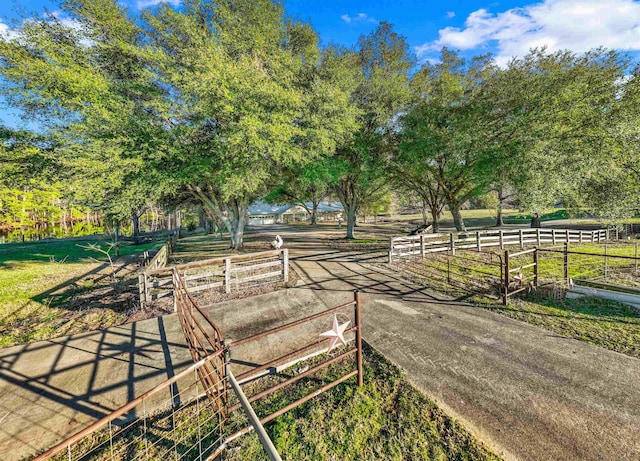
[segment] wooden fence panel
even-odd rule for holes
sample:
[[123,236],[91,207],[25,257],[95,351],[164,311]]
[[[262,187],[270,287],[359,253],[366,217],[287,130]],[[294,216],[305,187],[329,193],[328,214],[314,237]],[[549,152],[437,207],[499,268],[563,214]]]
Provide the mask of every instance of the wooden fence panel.
[[191,262],[174,266],[151,268],[139,275],[141,304],[151,301],[173,295],[173,270],[178,271],[189,293],[201,292],[207,290],[220,290],[226,293],[241,289],[247,284],[259,281],[268,282],[288,282],[288,249],[281,249]]
[[453,252],[457,249],[476,249],[480,252],[482,248],[516,246],[523,248],[527,245],[534,245],[539,246],[547,244],[554,245],[564,243],[598,242],[606,240],[608,231],[604,229],[589,231],[565,229],[515,229],[511,230],[493,230],[464,233],[436,234],[425,234],[414,236],[391,237],[388,258],[390,264],[396,258],[414,257],[418,256],[423,257],[427,254],[445,251]]

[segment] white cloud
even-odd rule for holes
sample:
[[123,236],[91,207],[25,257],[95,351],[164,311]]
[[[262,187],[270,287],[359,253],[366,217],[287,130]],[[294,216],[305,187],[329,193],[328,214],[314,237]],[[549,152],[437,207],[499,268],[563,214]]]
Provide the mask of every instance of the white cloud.
[[0,37],[7,40],[15,39],[18,35],[17,31],[8,25],[4,23],[0,20]]
[[471,13],[467,18],[463,28],[447,27],[439,31],[439,39],[415,48],[418,55],[424,57],[444,46],[465,50],[491,45],[496,45],[496,61],[501,65],[505,65],[511,57],[525,55],[531,48],[547,46],[550,51],[561,49],[569,49],[576,52],[584,52],[599,46],[622,50],[640,50],[640,1],[630,0],[543,0],[542,2],[508,10],[500,13],[492,13],[484,8]]
[[138,0],[137,5],[138,9],[142,9],[158,5],[163,3],[167,3],[176,6],[180,5],[182,2],[182,0]]
[[453,11],[447,11],[446,13],[446,17],[450,19],[455,17],[456,15],[457,14]]
[[369,16],[365,13],[358,13],[357,15],[352,17],[347,14],[342,14],[341,19],[345,22],[349,24],[353,22],[362,22],[375,23],[379,22],[376,19]]

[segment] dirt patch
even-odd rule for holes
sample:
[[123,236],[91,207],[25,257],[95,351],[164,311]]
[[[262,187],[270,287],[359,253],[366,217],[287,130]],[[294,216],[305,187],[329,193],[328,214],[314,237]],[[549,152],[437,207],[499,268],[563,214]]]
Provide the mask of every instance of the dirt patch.
[[141,314],[137,292],[137,274],[140,260],[138,256],[130,255],[115,259],[113,268],[107,263],[88,264],[83,266],[72,275],[66,275],[69,270],[65,264],[54,271],[64,274],[60,283],[30,298],[21,312],[13,315],[0,326],[0,343],[2,347],[106,328],[133,320],[158,315],[145,312]]

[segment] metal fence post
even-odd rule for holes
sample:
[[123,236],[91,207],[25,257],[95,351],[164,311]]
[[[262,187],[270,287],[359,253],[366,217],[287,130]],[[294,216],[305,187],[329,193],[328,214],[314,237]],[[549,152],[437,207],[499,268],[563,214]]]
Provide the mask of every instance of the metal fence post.
[[283,271],[283,281],[284,283],[288,282],[289,274],[289,267],[288,249],[282,249]]
[[224,281],[224,285],[225,293],[228,293],[227,294],[231,292],[231,259],[229,258],[225,258],[225,264],[224,277],[225,277]]
[[355,311],[356,337],[357,354],[356,358],[357,362],[358,378],[358,385],[359,387],[363,386],[363,362],[362,339],[362,327],[361,312],[360,291],[354,291]]
[[510,275],[509,269],[509,251],[505,249],[504,254],[504,279],[503,284],[504,282],[503,299],[503,305],[508,306],[508,295]]

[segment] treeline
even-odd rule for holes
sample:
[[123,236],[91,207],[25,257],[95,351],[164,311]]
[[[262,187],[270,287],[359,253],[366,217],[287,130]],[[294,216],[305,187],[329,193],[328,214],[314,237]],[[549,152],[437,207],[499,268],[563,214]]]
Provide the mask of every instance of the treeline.
[[[192,0],[175,9],[165,4],[134,16],[113,0],[67,0],[60,5],[66,19],[59,14],[28,19],[12,37],[0,39],[0,70],[3,95],[48,130],[29,144],[52,163],[43,171],[29,167],[11,178],[33,173],[41,183],[64,182],[65,199],[99,211],[114,221],[138,217],[149,203],[192,205],[228,229],[234,249],[241,247],[248,206],[255,198],[312,202],[312,214],[323,196],[335,196],[344,204],[348,238],[353,238],[356,217],[386,201],[390,190],[418,197],[436,224],[445,206],[453,213],[456,229],[465,229],[459,209],[470,200],[493,191],[502,203],[516,200],[520,209],[536,213],[557,203],[589,209],[598,217],[613,219],[631,215],[638,209],[638,68],[628,57],[602,48],[585,54],[535,50],[501,68],[488,55],[465,59],[453,50],[443,49],[439,63],[418,65],[405,39],[384,21],[350,48],[332,44],[322,47],[311,25],[287,16],[284,5],[267,0]],[[10,162],[21,158],[11,141],[3,145]]]

